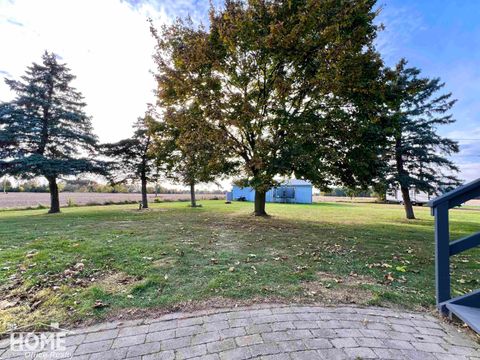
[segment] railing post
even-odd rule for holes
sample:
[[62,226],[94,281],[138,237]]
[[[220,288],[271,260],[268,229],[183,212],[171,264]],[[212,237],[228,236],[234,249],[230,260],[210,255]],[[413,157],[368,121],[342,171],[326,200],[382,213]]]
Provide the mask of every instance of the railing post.
[[437,306],[441,303],[450,299],[451,298],[450,285],[450,268],[449,235],[449,218],[448,211],[449,213],[448,201],[439,204],[434,208],[435,222],[435,244],[436,288],[436,296]]

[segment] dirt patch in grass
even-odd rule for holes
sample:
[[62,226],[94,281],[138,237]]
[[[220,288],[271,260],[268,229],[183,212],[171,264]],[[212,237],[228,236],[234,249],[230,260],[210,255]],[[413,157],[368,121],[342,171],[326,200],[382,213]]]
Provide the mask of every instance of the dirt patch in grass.
[[343,284],[347,286],[358,285],[366,285],[366,284],[370,285],[378,283],[372,278],[367,276],[359,275],[355,273],[351,273],[349,276],[343,277],[333,274],[325,272],[317,272],[316,275],[320,282],[334,282],[338,284]]
[[286,238],[284,237],[297,238],[302,236],[301,229],[292,222],[285,222],[279,223],[278,219],[271,217],[259,218],[248,215],[240,215],[236,214],[227,214],[219,221],[216,219],[206,219],[206,222],[212,231],[212,235],[210,243],[229,251],[237,251],[243,248],[250,246],[255,243],[260,243],[267,245],[272,236]]
[[174,266],[177,263],[178,259],[173,257],[166,257],[153,261],[153,266],[157,268],[170,268]]
[[364,276],[358,275],[353,273],[348,276],[344,277],[324,272],[317,272],[317,276],[318,280],[306,282],[303,283],[304,290],[306,295],[317,301],[328,304],[351,304],[366,305],[372,302],[375,297],[373,291],[364,288],[365,285],[373,285],[377,284],[374,279]]
[[126,292],[135,285],[141,282],[141,280],[131,276],[122,272],[114,272],[103,275],[100,279],[97,280],[96,284],[108,293],[124,293]]

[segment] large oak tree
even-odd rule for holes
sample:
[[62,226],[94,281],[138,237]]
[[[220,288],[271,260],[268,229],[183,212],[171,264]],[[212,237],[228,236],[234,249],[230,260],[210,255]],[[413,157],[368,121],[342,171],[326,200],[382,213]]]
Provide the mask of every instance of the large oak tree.
[[[334,183],[360,185],[368,183],[376,171],[383,131],[378,105],[378,84],[381,62],[372,45],[376,34],[374,5],[374,0],[334,1],[227,0],[222,10],[211,10],[209,29],[195,29],[187,23],[180,22],[163,30],[157,54],[159,93],[173,97],[181,95],[185,105],[196,100],[202,111],[203,121],[222,135],[222,144],[232,157],[240,161],[245,184],[255,188],[255,215],[265,215],[265,193],[273,186],[277,175],[294,175],[312,180],[317,186],[326,187]],[[177,109],[179,104],[171,104],[170,108]]]
[[87,172],[104,172],[103,162],[92,160],[92,154],[96,152],[97,139],[92,130],[91,120],[84,111],[86,105],[81,94],[70,85],[75,78],[66,65],[58,62],[56,56],[52,53],[44,52],[41,64],[34,63],[28,67],[25,75],[19,81],[6,79],[6,83],[16,95],[14,100],[0,104],[0,175],[7,174],[24,178],[43,176],[48,180],[51,198],[50,213],[60,212],[59,197],[57,179],[62,176],[76,175]]

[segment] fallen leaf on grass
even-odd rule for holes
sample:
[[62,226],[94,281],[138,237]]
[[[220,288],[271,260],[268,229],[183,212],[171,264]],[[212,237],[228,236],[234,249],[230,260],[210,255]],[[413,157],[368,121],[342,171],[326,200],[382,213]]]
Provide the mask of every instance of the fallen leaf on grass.
[[393,277],[391,272],[390,272],[386,274],[385,273],[384,278],[387,282],[388,283],[390,283],[394,281],[394,277]]
[[43,302],[40,300],[39,300],[35,302],[30,306],[30,310],[33,311]]
[[184,251],[183,250],[175,249],[175,252],[181,257],[185,256],[184,255]]
[[93,308],[100,308],[107,307],[108,305],[104,303],[100,300],[96,300],[93,306]]
[[31,258],[37,255],[39,253],[37,252],[29,252],[31,253],[27,253],[26,256],[27,258]]
[[17,301],[13,301],[4,300],[0,301],[0,310],[4,310],[15,306],[17,305]]

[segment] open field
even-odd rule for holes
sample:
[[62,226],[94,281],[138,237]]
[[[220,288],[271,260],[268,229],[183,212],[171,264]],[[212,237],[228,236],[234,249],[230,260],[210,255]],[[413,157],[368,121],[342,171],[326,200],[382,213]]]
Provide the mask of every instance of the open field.
[[[97,204],[112,203],[117,203],[127,201],[141,201],[141,194],[137,193],[86,193],[60,192],[60,198],[61,206],[66,206],[69,200],[78,205],[83,205],[95,203]],[[50,198],[48,193],[0,193],[0,209],[9,208],[17,208],[34,207],[40,205],[48,206],[50,202]],[[168,201],[185,200],[190,200],[190,194],[159,194],[157,198]],[[216,197],[224,199],[225,195],[222,193],[217,194],[196,194],[197,199],[210,199]],[[155,194],[148,194],[149,202],[153,202],[155,198]]]
[[[121,205],[65,208],[61,214],[47,215],[45,210],[0,211],[0,331],[13,322],[19,325],[59,322],[66,325],[81,321],[94,321],[105,318],[138,316],[183,308],[188,309],[266,301],[288,302],[351,303],[410,308],[434,308],[434,272],[433,219],[426,208],[416,208],[419,220],[409,221],[403,219],[403,209],[396,205],[329,203],[305,205],[267,204],[267,210],[272,216],[266,219],[250,216],[253,204],[235,202],[229,205],[219,201],[202,201],[203,207],[193,209],[180,202],[154,204],[149,211],[137,211],[135,205]],[[453,258],[453,291],[455,295],[480,287],[480,249],[475,249]],[[451,211],[452,236],[456,238],[480,230],[480,210],[464,208]]]
[[[314,195],[313,197],[313,201],[316,202],[330,202],[363,203],[375,203],[377,198],[373,197],[356,197],[352,198],[346,197],[330,196],[326,196]],[[464,204],[464,206],[480,206],[480,199],[475,199],[469,201]]]
[[[77,205],[116,203],[135,201],[141,201],[141,195],[134,193],[83,193],[61,192],[60,197],[61,206],[66,206],[70,200]],[[0,192],[0,209],[36,207],[39,205],[48,206],[50,201],[49,193],[9,193],[5,194]],[[375,202],[375,198],[361,198],[359,197],[351,199],[347,197],[313,196],[313,202],[320,202],[372,203]],[[190,200],[189,194],[160,194],[156,197],[163,201],[167,201]],[[221,199],[226,198],[224,193],[216,194],[196,194],[197,199],[203,200],[216,198]],[[472,200],[466,204],[470,206],[480,206],[480,200]],[[149,203],[155,200],[155,194],[148,194]]]

